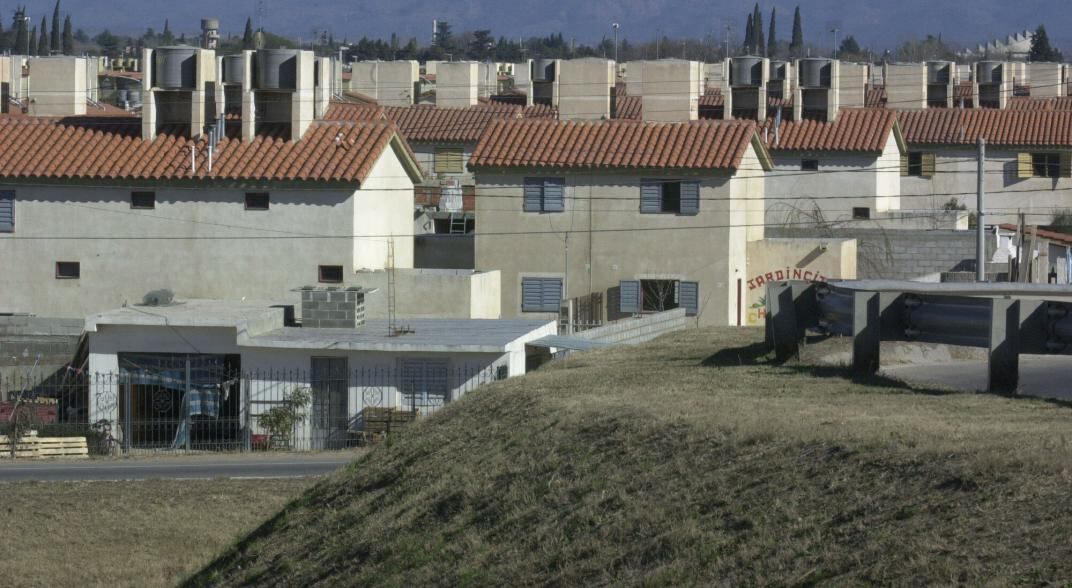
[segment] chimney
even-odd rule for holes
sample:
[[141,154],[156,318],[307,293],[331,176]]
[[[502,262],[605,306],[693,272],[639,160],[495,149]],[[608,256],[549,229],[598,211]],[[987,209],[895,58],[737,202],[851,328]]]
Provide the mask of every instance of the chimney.
[[365,61],[352,63],[351,89],[375,100],[382,106],[410,106],[415,105],[420,73],[420,67],[418,61]]
[[319,288],[308,286],[301,288],[302,328],[339,328],[354,329],[365,324],[365,294],[369,292],[359,287],[342,288]]
[[318,57],[315,62],[316,71],[314,77],[314,120],[323,120],[334,94],[333,75],[332,76],[334,59],[329,57]]
[[513,65],[513,81],[515,89],[525,94],[526,102],[526,106],[532,106],[534,103],[534,87],[532,75],[533,60],[529,59]]
[[1028,75],[1030,82],[1030,94],[1032,98],[1043,98],[1062,97],[1067,94],[1067,82],[1065,78],[1065,64],[1057,63],[1033,62],[1028,64]]
[[993,61],[980,61],[975,64],[973,80],[973,105],[978,108],[992,108],[1003,109],[1007,107],[1008,99],[1012,94],[1013,86],[1010,68],[1008,63]]
[[202,136],[206,126],[216,120],[216,61],[214,51],[182,46],[148,49],[144,52],[142,137],[151,141],[163,127],[176,127],[184,129],[184,134],[191,138]]
[[475,106],[478,102],[479,63],[470,61],[462,62],[440,63],[437,68],[436,81],[436,106],[441,107],[464,107]]
[[793,110],[794,120],[813,120],[833,122],[837,119],[840,103],[840,61],[823,58],[805,58],[796,60],[795,67],[798,80],[798,84],[794,93]]
[[614,61],[600,58],[583,58],[579,59],[561,61],[559,73],[560,86],[559,105],[559,118],[563,120],[599,120],[611,118],[611,93],[615,83]]
[[642,117],[645,121],[682,122],[698,119],[700,81],[702,77],[702,68],[699,62],[676,59],[645,62],[642,70],[641,91]]
[[89,66],[87,59],[76,57],[44,57],[29,59],[28,66],[30,75],[29,84],[30,113],[35,116],[77,116],[86,115],[87,109],[88,89],[87,85]]
[[220,35],[219,34],[220,23],[218,19],[214,18],[201,19],[201,28],[202,32],[201,41],[201,48],[206,49],[214,50],[218,49]]
[[724,99],[724,114],[725,119],[748,119],[763,122],[767,117],[767,87],[770,77],[770,61],[766,58],[755,56],[730,57],[724,62],[723,71],[730,75],[723,75],[722,92]]

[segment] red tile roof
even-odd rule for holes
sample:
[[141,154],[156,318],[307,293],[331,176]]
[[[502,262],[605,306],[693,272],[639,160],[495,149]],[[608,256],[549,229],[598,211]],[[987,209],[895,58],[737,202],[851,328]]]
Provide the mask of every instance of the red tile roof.
[[1066,96],[1064,97],[1041,98],[1021,97],[1013,97],[1008,100],[1008,110],[1033,111],[1059,111],[1072,110],[1072,96]]
[[558,115],[558,110],[554,107],[541,104],[536,104],[524,107],[522,111],[522,118],[546,118],[557,119]]
[[882,85],[876,85],[867,88],[865,95],[865,107],[872,108],[876,108],[885,107],[887,103],[886,87]]
[[[1042,238],[1068,245],[1072,245],[1072,235],[1065,233],[1050,230],[1032,226],[1025,226],[1024,231],[1028,235],[1035,233]],[[1011,231],[1018,231],[1018,225],[1009,223],[1004,223],[999,225],[1000,229]]]
[[842,151],[879,153],[884,150],[895,125],[897,113],[891,110],[876,108],[847,108],[841,109],[835,122],[822,122],[809,120],[797,121],[783,121],[779,129],[777,145],[773,128],[773,119],[769,118],[763,125],[768,148],[781,151]]
[[1072,111],[1053,111],[978,109],[934,109],[918,111],[902,111],[897,114],[906,143],[911,144],[958,145],[974,145],[980,137],[986,138],[987,144],[1015,146],[1072,146]]
[[385,117],[385,109],[373,103],[368,103],[344,101],[333,101],[330,105],[324,119],[335,121],[348,121],[352,122],[372,120],[383,120]]
[[[746,150],[756,137],[755,124],[749,121],[721,121],[705,120],[686,123],[650,123],[617,120],[592,122],[522,119],[518,120],[498,120],[491,123],[480,141],[469,162],[471,168],[521,167],[532,168],[712,170],[737,169]],[[765,149],[756,141],[755,146],[766,156]]]
[[[408,146],[397,138],[397,128],[390,121],[368,121],[357,123],[314,123],[299,142],[262,137],[246,142],[225,138],[219,142],[214,152],[212,173],[208,172],[206,140],[193,141],[172,135],[161,135],[151,141],[140,139],[140,125],[116,126],[118,119],[106,119],[108,124],[99,124],[99,119],[72,117],[63,120],[4,117],[0,119],[0,178],[123,180],[192,180],[294,181],[356,183],[363,182],[382,153],[390,147],[401,157],[416,182],[420,178]],[[191,172],[190,159],[191,147],[196,150],[197,174]]]
[[490,123],[495,120],[507,118],[520,118],[522,111],[521,107],[493,102],[465,108],[442,108],[426,105],[420,105],[409,107],[385,107],[385,115],[395,122],[407,140],[417,142],[476,142]]

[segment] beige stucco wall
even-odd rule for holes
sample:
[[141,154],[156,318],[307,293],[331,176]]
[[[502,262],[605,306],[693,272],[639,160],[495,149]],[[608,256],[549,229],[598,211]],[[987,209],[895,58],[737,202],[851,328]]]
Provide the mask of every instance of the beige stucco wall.
[[[989,146],[986,151],[985,182],[986,196],[984,205],[987,209],[986,224],[1017,222],[1017,210],[1027,213],[1027,223],[1046,224],[1051,220],[1055,209],[1072,208],[1072,178],[1040,178],[1018,179],[1017,174],[1017,149]],[[900,177],[903,211],[928,212],[941,209],[952,197],[972,211],[976,209],[977,164],[975,148],[939,148],[909,145],[909,151],[936,153],[936,173],[932,178]]]
[[[499,318],[500,293],[499,289],[500,273],[496,271],[476,272],[468,270],[414,269],[400,269],[395,272],[394,292],[397,317],[401,319],[412,318],[453,318],[494,319]],[[387,318],[388,276],[385,270],[371,271],[360,271],[346,278],[345,286],[357,286],[376,290],[366,295],[365,302],[366,318]]]
[[[574,298],[594,292],[603,293],[606,309],[616,315],[617,289],[621,280],[646,279],[675,279],[699,282],[701,325],[727,325],[736,314],[736,279],[744,279],[746,229],[727,229],[747,217],[746,207],[731,203],[738,198],[762,199],[762,180],[732,181],[728,174],[678,175],[649,172],[580,174],[540,172],[531,174],[480,170],[477,175],[476,269],[501,269],[502,317],[554,318],[554,313],[521,313],[520,289],[522,277],[566,277],[566,298]],[[652,176],[701,181],[700,210],[698,215],[640,214],[640,180]],[[566,211],[561,213],[527,213],[522,211],[523,182],[526,175],[566,177]]]
[[[815,210],[819,209],[821,219],[827,221],[842,221],[852,219],[852,208],[857,207],[869,207],[873,213],[893,211],[900,209],[900,153],[894,136],[891,131],[882,153],[818,152],[773,151],[775,169],[766,176],[766,224],[781,224],[792,223],[796,226],[807,226],[816,220]],[[819,171],[801,171],[801,161],[814,158],[819,161]]]
[[30,81],[30,113],[36,116],[73,116],[86,114],[88,66],[86,58],[70,57],[43,57],[29,59]]
[[413,268],[413,220],[414,202],[413,183],[402,164],[389,147],[385,153],[390,156],[380,158],[372,168],[360,190],[354,194],[353,215],[353,269],[378,269],[386,267],[389,240],[394,242],[394,267],[399,268]]
[[753,326],[764,324],[766,313],[766,286],[767,282],[787,280],[824,281],[831,279],[856,279],[856,239],[828,239],[794,238],[789,239],[767,239],[748,243],[748,272],[743,291],[746,302],[742,320],[745,325]]

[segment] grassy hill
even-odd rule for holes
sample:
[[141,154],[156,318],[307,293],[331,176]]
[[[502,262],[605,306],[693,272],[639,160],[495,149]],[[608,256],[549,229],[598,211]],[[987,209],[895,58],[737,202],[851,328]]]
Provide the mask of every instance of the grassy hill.
[[960,583],[1065,583],[1072,578],[1072,408],[1045,401],[916,390],[878,379],[854,383],[808,359],[783,365],[769,363],[753,330],[709,329],[675,334],[642,347],[602,350],[560,361],[526,377],[500,383],[465,398],[310,490],[188,582],[192,585],[345,583],[359,585],[671,584]]

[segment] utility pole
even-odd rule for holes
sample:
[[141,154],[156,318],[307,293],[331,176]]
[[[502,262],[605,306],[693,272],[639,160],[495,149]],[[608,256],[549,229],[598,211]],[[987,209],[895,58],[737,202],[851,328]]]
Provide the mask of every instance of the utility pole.
[[984,182],[985,174],[985,139],[980,137],[977,142],[977,184],[976,231],[977,235],[976,252],[976,282],[986,282],[985,254],[984,204],[985,188]]
[[838,49],[838,37],[839,29],[835,27],[831,31],[833,35],[833,59],[837,59]]
[[612,23],[614,34],[614,60],[617,65],[619,57],[618,54],[618,32],[620,27],[619,23]]

